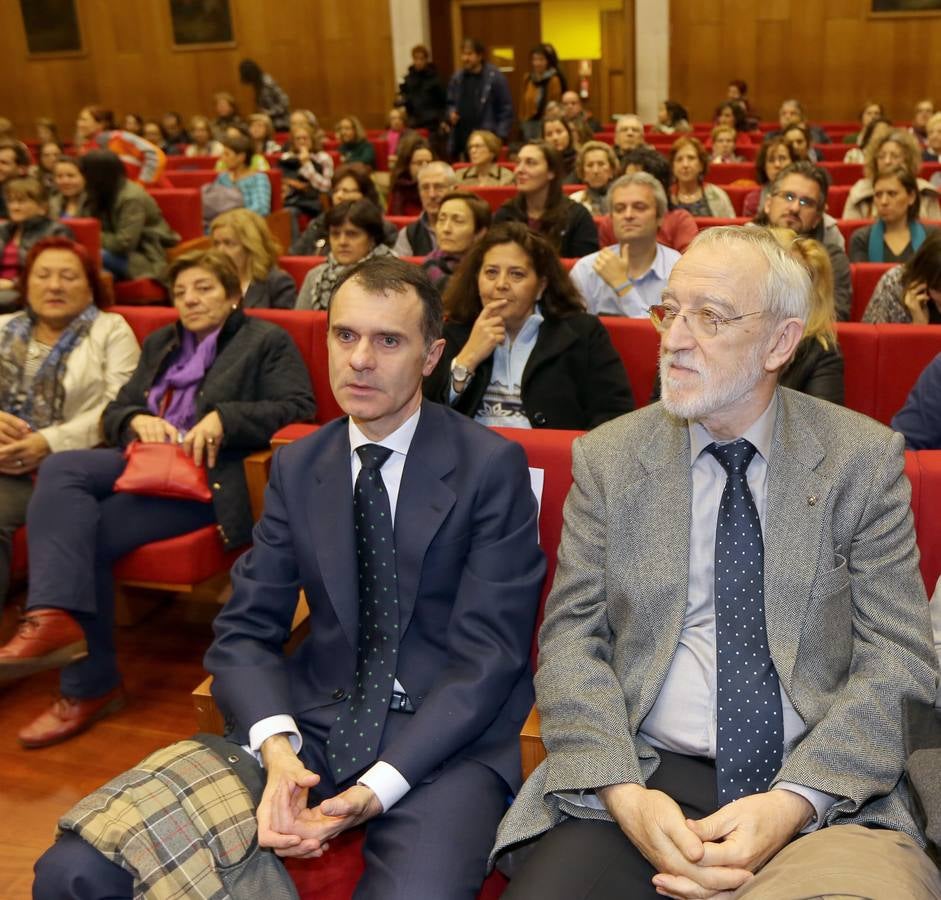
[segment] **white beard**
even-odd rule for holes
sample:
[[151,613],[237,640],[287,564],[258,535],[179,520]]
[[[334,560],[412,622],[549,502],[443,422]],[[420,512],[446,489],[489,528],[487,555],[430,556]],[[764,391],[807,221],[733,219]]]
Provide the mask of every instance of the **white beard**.
[[[660,358],[661,401],[668,412],[675,416],[696,421],[734,404],[752,391],[764,375],[763,360],[763,341],[755,343],[743,357],[735,361],[728,371],[717,373],[714,367],[694,364],[691,351],[661,351]],[[674,360],[678,365],[697,371],[700,385],[683,388],[680,382],[669,377],[669,366]]]

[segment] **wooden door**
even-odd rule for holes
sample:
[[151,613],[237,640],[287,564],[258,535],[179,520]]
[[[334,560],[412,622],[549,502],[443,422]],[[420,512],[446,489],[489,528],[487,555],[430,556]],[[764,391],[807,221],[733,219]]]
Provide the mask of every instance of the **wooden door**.
[[[466,0],[460,2],[459,33],[454,35],[456,48],[455,67],[460,65],[460,42],[466,37],[479,39],[487,48],[487,60],[497,66],[507,78],[513,100],[515,115],[517,119],[524,87],[524,77],[529,70],[529,51],[541,41],[540,8],[538,2],[483,3]],[[511,53],[499,53],[510,49]]]

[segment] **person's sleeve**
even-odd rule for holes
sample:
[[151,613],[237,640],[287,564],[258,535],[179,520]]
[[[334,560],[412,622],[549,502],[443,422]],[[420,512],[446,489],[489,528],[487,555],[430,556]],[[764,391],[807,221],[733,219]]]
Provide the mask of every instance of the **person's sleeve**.
[[239,184],[243,189],[243,194],[246,208],[264,217],[271,213],[271,184],[268,176],[262,173],[256,173]]
[[903,434],[908,450],[941,449],[941,353],[929,363],[919,377],[908,397],[904,406],[892,419],[891,428]]
[[535,678],[537,705],[541,718],[541,734],[547,751],[545,788],[547,792],[588,791],[611,784],[645,783],[634,743],[628,725],[630,718],[626,707],[625,690],[612,666],[614,639],[608,613],[606,574],[608,568],[606,499],[580,438],[572,444],[573,483],[567,497],[557,567],[539,636],[539,662]]
[[393,249],[393,253],[399,257],[412,256],[412,248],[407,231],[407,226],[403,226],[399,231]]
[[833,584],[831,596],[819,596],[815,614],[848,618],[845,624],[852,646],[846,650],[849,668],[827,696],[827,710],[786,756],[775,782],[802,785],[838,798],[826,814],[824,825],[840,817],[855,815],[870,800],[892,794],[903,774],[906,754],[899,716],[906,703],[933,704],[936,692],[938,662],[932,642],[927,599],[919,567],[910,503],[910,486],[904,472],[904,449],[901,435],[892,434],[880,444],[874,435],[846,461],[842,483],[833,488],[843,496],[848,521],[835,526],[850,534],[839,551],[846,559],[826,584]]
[[891,269],[881,276],[873,292],[862,318],[862,322],[870,324],[888,322],[905,321],[894,311],[902,307],[901,284],[899,277],[895,269]]
[[317,273],[321,266],[317,266],[307,272],[300,288],[294,308],[300,310],[310,310],[314,309],[313,302],[318,278]]
[[502,73],[498,71],[494,86],[494,97],[497,107],[496,117],[497,121],[496,132],[501,139],[505,141],[509,136],[513,123],[513,103],[508,81]]
[[727,193],[721,188],[714,185],[710,185],[710,196],[708,199],[710,210],[713,216],[725,218],[734,218],[736,215],[733,205]]
[[387,811],[404,796],[410,789],[410,785],[394,767],[380,760],[360,776],[357,783],[366,786],[372,790],[381,804],[383,812]]
[[128,197],[121,202],[117,211],[117,215],[113,231],[102,228],[101,241],[104,250],[125,256],[138,249],[146,222],[146,209],[143,201],[135,197]]
[[839,351],[834,348],[819,354],[813,369],[809,372],[806,380],[799,390],[810,395],[840,405],[844,405],[845,395],[843,358]]
[[574,204],[575,214],[572,218],[571,227],[572,231],[568,239],[568,245],[573,257],[583,257],[599,251],[598,231],[591,214],[581,206]]
[[685,210],[680,210],[686,215],[676,217],[674,221],[674,227],[672,247],[680,253],[684,253],[691,243],[699,233],[699,229],[694,217]]
[[852,299],[852,278],[849,260],[845,252],[841,249],[830,254],[834,281],[834,297],[837,317],[837,321],[849,321],[851,313]]
[[[595,314],[598,308],[598,298],[592,283],[593,268],[592,261],[583,256],[572,268],[570,272],[570,278],[584,301],[588,312]],[[606,283],[602,283],[604,288],[608,287]]]
[[100,423],[102,414],[108,403],[114,399],[136,369],[140,355],[140,349],[133,332],[123,317],[117,317],[109,334],[104,348],[103,371],[104,393],[92,403],[86,405],[74,418],[39,430],[49,445],[52,452],[75,449],[86,449],[94,446],[100,442]]
[[271,308],[286,309],[293,309],[297,301],[297,289],[296,284],[292,276],[285,272],[277,270],[269,277],[269,300]]
[[409,724],[385,745],[379,759],[394,767],[410,785],[416,785],[438,767],[479,738],[493,722],[528,668],[532,634],[545,568],[545,558],[538,545],[537,505],[532,492],[525,454],[519,444],[500,441],[481,463],[476,484],[465,486],[474,496],[473,509],[467,514],[468,533],[463,567],[454,573],[453,604],[445,636],[448,660]]
[[280,714],[279,715],[269,716],[251,726],[248,732],[248,740],[249,748],[259,763],[263,766],[263,758],[261,752],[261,747],[268,738],[278,734],[284,734],[288,739],[294,753],[298,754],[302,746],[302,737],[293,716]]
[[851,263],[860,263],[869,261],[868,250],[868,242],[870,230],[868,227],[857,229],[853,234],[850,242],[849,259]]
[[788,790],[804,798],[814,809],[814,816],[809,824],[801,830],[800,834],[806,834],[817,830],[822,827],[827,812],[837,799],[831,795],[824,792],[811,789],[801,785],[785,782],[778,782],[774,788]]
[[459,87],[459,74],[455,73],[448,82],[446,93],[446,106],[445,113],[446,117],[450,117],[451,113],[457,110]]
[[268,332],[256,351],[260,357],[255,368],[255,398],[247,400],[234,399],[216,403],[214,408],[223,422],[223,448],[257,449],[268,445],[275,431],[291,423],[312,420],[316,410],[308,371],[292,338],[282,328],[275,328]]
[[592,317],[592,326],[586,339],[585,368],[586,377],[579,386],[579,392],[587,414],[588,430],[634,409],[633,393],[621,358],[614,346],[607,330],[598,318]]
[[140,158],[140,169],[137,180],[146,185],[152,185],[160,179],[166,164],[166,156],[160,148],[138,135],[123,130],[118,132],[119,139],[135,148]]

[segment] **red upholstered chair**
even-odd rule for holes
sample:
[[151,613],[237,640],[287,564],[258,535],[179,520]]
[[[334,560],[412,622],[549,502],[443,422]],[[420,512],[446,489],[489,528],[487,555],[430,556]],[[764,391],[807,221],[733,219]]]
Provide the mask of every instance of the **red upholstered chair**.
[[734,209],[736,216],[741,216],[746,196],[755,189],[754,184],[743,186],[730,185],[726,184],[721,187],[728,195]]
[[724,217],[693,217],[700,231],[713,227],[739,225],[743,225],[751,221],[748,217],[722,218]]
[[101,240],[101,223],[97,218],[89,217],[76,217],[67,220],[66,224],[73,232],[76,242],[83,245],[88,252],[92,260],[100,260],[102,247]]
[[851,321],[861,321],[876,286],[883,274],[895,265],[888,263],[852,263],[850,266],[851,272],[852,294]]
[[[177,188],[194,188],[198,190],[205,184],[210,183],[220,174],[213,168],[194,170],[175,169],[166,171],[164,176],[167,181]],[[271,183],[271,211],[273,212],[283,207],[283,200],[281,195],[282,175],[280,169],[275,167],[265,172]],[[200,235],[202,226],[200,221]]]
[[416,221],[420,216],[406,216],[390,215],[383,217],[397,228],[400,229],[409,225]]
[[[916,538],[921,555],[921,570],[927,592],[930,598],[941,575],[941,505],[937,502],[941,494],[941,450],[906,452],[906,472],[912,482],[912,506],[915,517]],[[913,478],[913,470],[918,474]]]
[[639,408],[649,403],[657,371],[659,347],[659,335],[649,319],[638,319],[610,316],[600,316],[624,365],[634,397],[635,407]]
[[836,327],[839,346],[844,359],[844,373],[845,403],[846,407],[869,416],[874,416],[876,407],[877,381],[878,336],[874,326],[860,323],[838,323]]
[[[165,219],[172,229],[179,233],[183,241],[195,239],[203,236],[202,206],[199,187],[195,185],[165,189],[148,189],[150,193],[159,205]],[[202,177],[206,173],[198,171],[196,172],[178,172],[173,175]],[[208,171],[209,178],[203,182],[213,180],[214,172]]]
[[878,336],[878,348],[874,418],[888,425],[893,417],[903,406],[908,395],[922,371],[941,350],[941,329],[937,326],[920,326],[908,324],[881,324],[873,326]]
[[484,199],[489,203],[493,211],[498,210],[506,201],[515,197],[518,192],[515,185],[497,186],[471,185],[467,185],[466,188]]
[[941,163],[937,162],[923,162],[919,171],[919,177],[923,178],[930,181],[933,175],[934,175],[941,170]]
[[819,166],[823,169],[830,175],[832,186],[851,186],[858,180],[864,176],[863,168],[862,164],[837,162],[824,162]]
[[851,185],[832,185],[828,191],[827,212],[836,219],[841,219]]
[[278,261],[278,266],[293,277],[299,290],[303,283],[304,279],[309,271],[319,265],[327,261],[325,256],[281,256]]
[[845,144],[839,143],[835,144],[813,144],[814,149],[820,162],[842,162],[846,153],[851,147]]
[[838,219],[836,223],[845,241],[847,253],[849,252],[851,239],[856,230],[860,229],[872,224],[872,220],[846,219]]
[[311,319],[311,346],[310,357],[307,361],[317,402],[316,423],[324,424],[345,414],[335,400],[330,385],[327,352],[327,312],[319,310],[303,313]]
[[218,161],[218,157],[202,155],[203,156],[167,156],[166,161],[165,172],[172,172],[186,170],[202,170],[209,169],[213,170]]
[[389,170],[388,158],[389,156],[388,145],[384,137],[381,139],[370,139],[369,143],[373,146],[375,154],[375,170],[384,172]]
[[725,187],[738,180],[754,180],[755,174],[755,168],[753,164],[747,162],[743,163],[710,163],[708,170],[708,182]]

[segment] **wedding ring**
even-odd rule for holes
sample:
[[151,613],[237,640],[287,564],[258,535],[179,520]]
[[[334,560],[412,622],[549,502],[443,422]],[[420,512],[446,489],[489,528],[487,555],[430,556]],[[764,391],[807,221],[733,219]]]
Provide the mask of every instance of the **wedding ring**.
[[22,468],[25,464],[23,460],[22,459],[18,459],[17,461],[17,465]]
[[207,444],[211,445],[215,443],[215,439],[211,436],[206,438],[206,440]]

